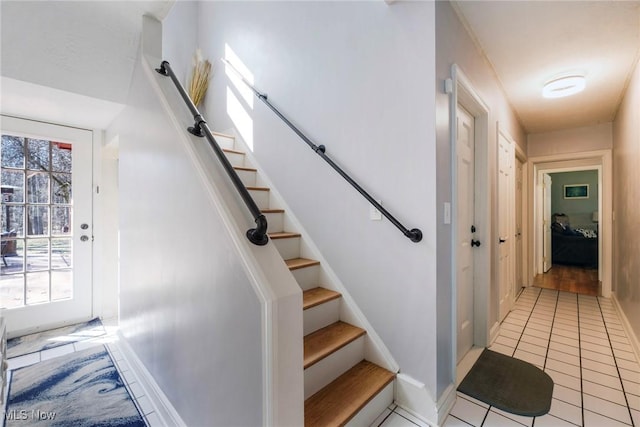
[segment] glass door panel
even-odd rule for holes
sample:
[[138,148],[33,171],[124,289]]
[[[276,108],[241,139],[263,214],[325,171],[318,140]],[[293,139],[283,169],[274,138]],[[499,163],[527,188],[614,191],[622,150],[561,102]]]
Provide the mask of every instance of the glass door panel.
[[91,194],[92,134],[87,131],[4,117],[0,150],[2,199],[0,228],[2,232],[2,259],[0,281],[0,307],[5,308],[8,330],[21,332],[35,330],[88,318],[91,314],[91,263],[92,239],[80,239],[81,234],[92,234],[73,222],[75,218],[82,218],[82,223],[91,224]]

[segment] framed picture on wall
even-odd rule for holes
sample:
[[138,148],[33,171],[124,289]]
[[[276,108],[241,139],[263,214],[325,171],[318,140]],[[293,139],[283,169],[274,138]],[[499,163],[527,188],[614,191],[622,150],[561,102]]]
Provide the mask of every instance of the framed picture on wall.
[[564,199],[589,199],[589,184],[575,184],[571,185],[563,185],[564,191]]

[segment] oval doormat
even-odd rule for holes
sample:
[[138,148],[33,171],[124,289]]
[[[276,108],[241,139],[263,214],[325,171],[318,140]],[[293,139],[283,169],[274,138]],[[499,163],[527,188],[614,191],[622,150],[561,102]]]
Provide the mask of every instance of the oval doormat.
[[458,388],[459,391],[497,408],[511,413],[526,416],[540,416],[546,414],[550,410],[554,384],[552,379],[547,374],[537,367],[527,362],[489,350],[485,349],[464,379]]

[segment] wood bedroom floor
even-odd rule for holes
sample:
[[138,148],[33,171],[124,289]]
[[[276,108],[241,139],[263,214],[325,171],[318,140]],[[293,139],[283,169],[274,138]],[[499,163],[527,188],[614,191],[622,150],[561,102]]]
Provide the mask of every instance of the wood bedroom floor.
[[598,279],[598,270],[580,267],[554,264],[550,270],[546,273],[537,275],[534,279],[534,286],[542,288],[566,291],[585,295],[598,296],[600,292],[600,283]]

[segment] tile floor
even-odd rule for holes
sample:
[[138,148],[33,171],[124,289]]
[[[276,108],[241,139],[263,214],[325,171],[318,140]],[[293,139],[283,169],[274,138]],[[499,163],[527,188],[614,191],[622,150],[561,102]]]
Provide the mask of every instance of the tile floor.
[[72,343],[55,348],[8,359],[9,376],[8,381],[10,383],[11,370],[17,369],[21,367],[28,366],[41,361],[86,349],[92,346],[104,344],[109,352],[113,361],[137,407],[140,413],[149,427],[165,426],[156,413],[155,408],[153,404],[148,397],[130,368],[117,345],[117,338],[114,333],[108,333],[107,336],[103,336],[99,337],[94,340]]
[[406,411],[394,404],[386,409],[371,426],[372,427],[430,427],[428,424],[412,415]]
[[537,427],[556,426],[640,426],[640,367],[612,301],[608,299],[548,289],[526,288],[519,297],[514,308],[504,320],[498,337],[490,349],[527,361],[541,368],[551,376],[555,383],[550,413],[541,417],[522,417],[500,411],[461,393],[444,424],[445,427],[462,426],[533,426]]
[[[504,320],[500,334],[490,349],[530,362],[540,367],[551,376],[555,384],[550,413],[542,417],[523,417],[506,413],[460,393],[443,427],[473,426],[477,427],[508,426],[552,427],[573,426],[599,427],[620,426],[640,426],[640,367],[612,302],[607,299],[548,289],[526,288],[519,296],[514,308]],[[9,360],[9,369],[14,369],[64,354],[80,350],[97,343],[106,344],[117,367],[147,424],[151,427],[164,426],[151,402],[119,350],[114,337],[101,338],[94,343],[76,343]],[[428,427],[428,425],[395,405],[391,405],[371,427]]]

